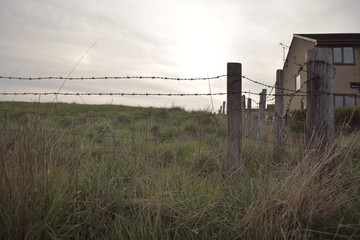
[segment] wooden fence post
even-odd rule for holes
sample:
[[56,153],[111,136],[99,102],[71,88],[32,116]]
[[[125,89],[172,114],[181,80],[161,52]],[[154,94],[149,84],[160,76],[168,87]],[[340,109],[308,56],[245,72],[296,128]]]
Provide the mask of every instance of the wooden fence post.
[[261,141],[264,140],[264,136],[265,118],[266,98],[266,94],[267,90],[265,89],[264,88],[260,94],[259,112],[258,121],[258,126],[257,137],[258,147],[263,144]]
[[241,98],[242,84],[242,67],[240,63],[228,63],[227,66],[227,157],[225,165],[225,169],[228,175],[235,173],[239,169],[242,164],[241,155],[242,119],[242,107],[241,103],[242,97]]
[[246,99],[246,96],[244,95],[242,95],[241,100],[241,107],[242,123],[242,133],[245,133],[246,135],[245,131],[248,127],[248,125],[246,119],[246,106],[245,108],[246,101],[245,103]]
[[225,114],[226,112],[225,111],[225,107],[226,103],[227,102],[223,101],[223,106],[222,110],[223,112],[221,113]]
[[284,126],[285,128],[284,115],[284,100],[283,91],[284,93],[283,84],[283,70],[278,69],[276,73],[275,94],[275,116],[274,123],[275,139],[276,143],[275,144],[275,154],[277,155],[283,152],[284,151],[285,131]]
[[251,124],[252,118],[252,102],[251,98],[248,98],[247,105],[247,112],[248,120]]
[[315,147],[321,145],[321,148],[332,146],[334,142],[334,138],[335,134],[334,129],[334,116],[333,83],[334,69],[332,63],[332,53],[331,49],[323,48],[315,48],[307,51],[307,61],[306,65],[307,69],[307,83],[306,118],[306,139],[308,147]]
[[245,113],[246,107],[245,106],[246,102],[246,98],[245,95],[242,95],[241,103],[242,109],[242,120],[243,118],[243,121],[246,116],[246,111]]
[[248,98],[247,100],[246,121],[247,122],[246,127],[244,131],[244,132],[248,138],[251,134],[251,130],[253,127],[252,115],[251,98]]
[[252,102],[251,98],[248,98],[248,115],[249,121],[253,120],[251,118],[252,113],[251,104],[251,100]]

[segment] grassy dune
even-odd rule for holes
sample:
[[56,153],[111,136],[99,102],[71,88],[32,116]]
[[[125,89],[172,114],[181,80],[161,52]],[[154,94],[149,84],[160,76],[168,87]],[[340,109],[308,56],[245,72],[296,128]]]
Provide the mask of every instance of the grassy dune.
[[[226,154],[225,137],[226,129],[224,117],[210,114],[205,111],[188,112],[176,107],[169,109],[98,105],[16,103],[0,102],[0,121],[1,125],[0,146],[0,239],[356,239],[360,238],[360,133],[338,134],[336,146],[324,152],[306,151],[301,147],[288,149],[285,154],[274,159],[272,144],[264,144],[260,149],[251,137],[245,139],[243,149],[244,167],[231,178],[224,177],[222,167]],[[298,143],[301,137],[297,135],[288,138],[288,143]],[[271,140],[271,130],[266,136]]]

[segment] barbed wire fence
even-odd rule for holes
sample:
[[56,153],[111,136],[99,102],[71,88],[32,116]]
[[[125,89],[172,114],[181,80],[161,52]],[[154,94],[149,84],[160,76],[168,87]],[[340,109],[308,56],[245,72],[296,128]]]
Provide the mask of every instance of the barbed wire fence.
[[[155,143],[155,150],[158,143],[175,144],[180,144],[186,142],[202,141],[226,142],[226,126],[223,116],[212,113],[203,113],[196,115],[191,115],[182,117],[164,116],[155,116],[151,115],[134,117],[131,117],[125,121],[145,121],[144,136],[136,136],[136,139],[146,143],[151,142]],[[255,116],[243,116],[247,118],[246,124],[243,124],[243,134],[242,138],[251,141],[259,141],[275,145],[282,144],[289,148],[300,148],[304,142],[298,141],[284,143],[280,143],[274,140],[273,133],[273,122],[278,121],[284,121],[289,114],[291,103],[295,97],[318,95],[320,93],[305,92],[301,90],[308,82],[319,78],[314,74],[315,77],[303,82],[301,86],[298,90],[270,85],[243,75],[242,79],[266,88],[271,89],[266,96],[266,102],[271,103],[279,96],[284,97],[289,97],[283,116],[274,117],[274,113],[268,112],[267,116],[263,117]],[[55,96],[150,96],[170,97],[209,96],[225,96],[235,94],[246,94],[260,97],[260,93],[250,91],[232,92],[188,93],[159,93],[137,92],[55,92],[0,92],[1,96],[25,96],[29,95],[40,96],[54,95]],[[68,126],[76,126],[70,121],[92,121],[94,124],[97,120],[110,119],[118,119],[125,116],[118,114],[110,115],[79,114],[59,113],[35,111],[28,111],[9,109],[0,110],[2,117],[0,118],[3,126],[2,131],[7,132],[20,132],[23,130],[14,128],[9,123],[10,115],[16,115],[24,118],[31,115],[36,119],[52,117],[61,118],[69,118]],[[97,80],[95,81],[110,80],[145,79],[153,79],[177,81],[206,81],[228,77],[227,73],[213,77],[195,78],[182,78],[158,76],[113,76],[91,77],[58,77],[54,76],[42,77],[28,77],[0,76],[0,79],[27,81],[40,81],[63,80],[76,81]],[[35,127],[33,132],[45,132],[55,134],[65,134],[75,137],[85,137],[93,139],[108,138],[114,141],[123,142],[123,140],[129,140],[132,146],[131,149],[136,148],[134,131],[125,133],[117,132],[114,134],[99,125],[95,132],[82,132],[77,129],[59,129]],[[198,123],[198,129],[193,129],[189,127],[191,133],[182,137],[180,133],[185,129],[178,129],[176,134],[169,137],[163,137],[159,135],[158,123],[163,121],[164,125],[174,126],[174,121],[187,121],[189,120],[194,121]],[[256,136],[258,120],[267,122],[267,132],[264,138],[260,139]],[[213,134],[205,134],[201,129],[202,123],[201,119],[213,119],[210,126],[216,129]],[[307,71],[303,69],[306,64],[300,65],[297,73],[292,77],[283,81],[285,83],[295,80],[296,76],[303,72]],[[332,95],[332,92],[322,92],[320,95]],[[252,99],[250,100],[259,106],[260,102]],[[279,89],[285,93],[279,94],[275,93]]]

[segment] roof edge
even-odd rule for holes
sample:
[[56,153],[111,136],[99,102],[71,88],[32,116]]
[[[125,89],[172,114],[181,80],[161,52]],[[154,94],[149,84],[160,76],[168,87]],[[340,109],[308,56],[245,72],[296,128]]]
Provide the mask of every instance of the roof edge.
[[315,46],[317,44],[317,40],[315,39],[302,36],[299,34],[293,34],[294,39],[295,37],[303,40],[310,41],[315,43]]

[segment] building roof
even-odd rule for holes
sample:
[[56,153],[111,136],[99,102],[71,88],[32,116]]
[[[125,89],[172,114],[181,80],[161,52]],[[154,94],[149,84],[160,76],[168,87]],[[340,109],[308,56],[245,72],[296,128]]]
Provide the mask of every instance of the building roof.
[[326,33],[324,34],[294,34],[294,37],[296,37],[311,41],[314,41],[317,45],[320,44],[332,44],[341,43],[356,44],[360,44],[360,33]]

